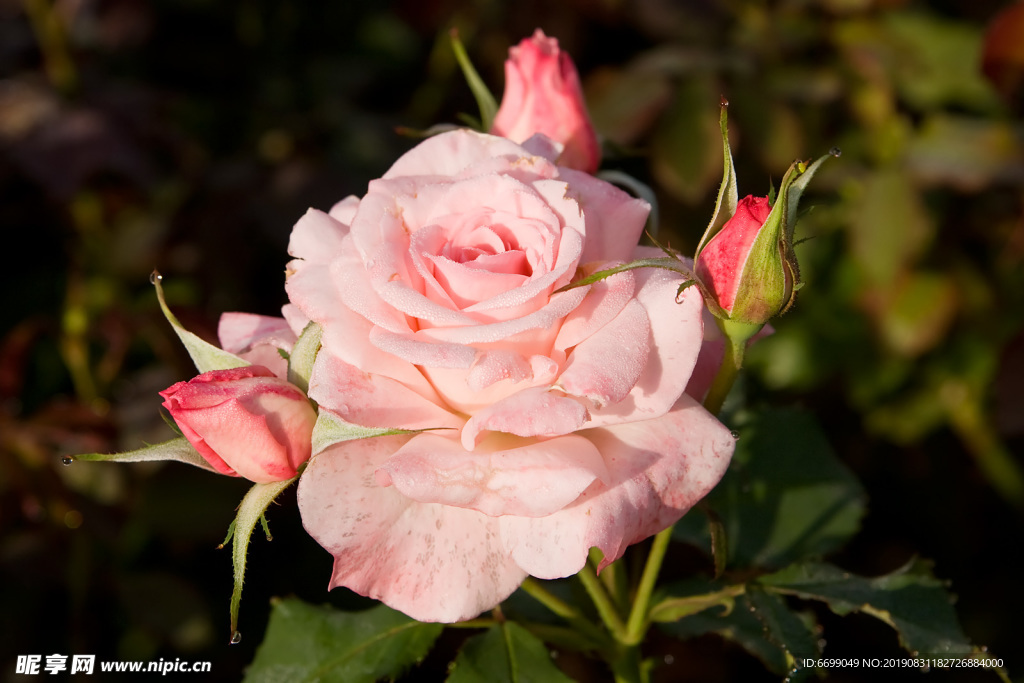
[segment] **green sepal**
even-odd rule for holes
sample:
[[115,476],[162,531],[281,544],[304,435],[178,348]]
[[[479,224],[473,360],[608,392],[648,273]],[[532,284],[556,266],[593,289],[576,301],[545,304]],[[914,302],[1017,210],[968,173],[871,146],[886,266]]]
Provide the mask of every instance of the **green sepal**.
[[415,434],[426,431],[449,429],[444,427],[411,430],[367,427],[350,423],[327,410],[320,410],[319,414],[312,433],[312,455],[315,456],[334,444],[351,440],[394,435],[406,435]]
[[248,366],[250,363],[239,357],[215,346],[203,340],[183,327],[167,306],[161,282],[163,277],[159,272],[153,271],[151,281],[155,288],[160,306],[165,316],[182,342],[200,373]]
[[618,273],[645,267],[661,268],[682,274],[689,278],[693,278],[693,272],[685,263],[674,257],[639,259],[619,266],[599,271],[557,289],[554,294],[598,282]]
[[183,436],[159,444],[151,445],[132,451],[121,453],[107,454],[95,453],[70,456],[76,461],[134,462],[157,461],[178,461],[213,472],[217,472]]
[[[256,524],[262,520],[266,509],[281,492],[299,478],[297,476],[284,481],[265,483],[256,483],[247,493],[239,505],[234,525],[233,559],[234,575],[234,585],[230,605],[230,628],[231,638],[234,643],[237,631],[238,614],[246,566],[246,555],[250,539]],[[263,525],[269,541],[270,536],[264,519]]]
[[493,123],[498,107],[496,100],[473,66],[456,29],[453,28],[450,33],[450,39],[455,56],[480,109],[481,127],[481,132],[489,132]]
[[[713,214],[708,226],[698,245],[696,252],[698,256],[708,242],[717,234],[728,220],[735,214],[738,202],[738,186],[728,136],[727,114],[728,102],[723,99],[721,104],[720,123],[721,134],[723,139],[724,163],[723,179],[719,189]],[[725,211],[722,211],[724,205]]]
[[289,359],[287,376],[288,381],[306,393],[314,362],[321,345],[322,329],[317,323],[311,322],[306,325],[292,349]]

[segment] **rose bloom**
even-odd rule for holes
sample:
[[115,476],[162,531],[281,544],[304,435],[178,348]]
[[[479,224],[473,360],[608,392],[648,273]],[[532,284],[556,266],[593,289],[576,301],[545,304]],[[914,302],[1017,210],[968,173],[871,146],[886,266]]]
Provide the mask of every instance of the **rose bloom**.
[[538,28],[532,37],[511,48],[505,66],[505,90],[491,129],[492,134],[504,136],[521,143],[539,132],[564,147],[557,163],[563,166],[592,173],[600,166],[601,149],[586,107],[576,68],[568,54],[560,50],[557,39],[548,37]]
[[310,458],[311,436],[317,415],[303,392],[265,367],[251,364],[245,367],[206,372],[187,382],[180,382],[159,393],[165,400],[163,404],[188,440],[211,466],[219,472],[261,483],[286,480],[296,476],[298,466]]
[[541,135],[521,146],[506,139],[462,130],[429,138],[406,154],[359,199],[350,196],[326,213],[310,209],[292,232],[287,290],[291,301],[323,328],[322,346],[312,373],[309,394],[325,410],[360,426],[444,430],[339,442],[313,458],[300,481],[298,498],[305,529],[336,558],[331,583],[377,599],[421,621],[455,621],[473,617],[503,601],[529,575],[548,580],[573,575],[583,567],[591,547],[601,548],[604,566],[621,556],[626,548],[674,523],[721,479],[735,446],[730,432],[684,392],[702,344],[702,299],[692,286],[676,302],[677,274],[655,268],[621,273],[593,285],[555,292],[580,276],[651,252],[636,247],[650,206],[591,176],[554,165],[557,147]]

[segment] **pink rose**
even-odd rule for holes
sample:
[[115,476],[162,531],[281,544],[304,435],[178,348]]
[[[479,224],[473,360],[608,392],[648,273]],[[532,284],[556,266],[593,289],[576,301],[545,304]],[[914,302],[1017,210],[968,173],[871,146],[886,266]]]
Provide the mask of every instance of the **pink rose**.
[[794,286],[797,276],[797,268],[791,245],[785,245],[782,217],[773,223],[768,221],[772,208],[767,197],[746,196],[739,201],[734,214],[698,253],[695,264],[695,274],[710,295],[709,308],[715,304],[721,309],[715,314],[727,320],[756,325],[762,324],[789,307],[795,294]]
[[362,198],[348,197],[327,214],[311,209],[293,228],[287,289],[291,301],[323,328],[322,347],[312,372],[309,394],[326,411],[363,426],[446,430],[341,442],[313,458],[299,483],[299,505],[306,530],[336,558],[331,586],[346,586],[424,621],[455,621],[473,617],[511,595],[527,574],[547,579],[573,575],[585,564],[589,548],[600,547],[606,566],[633,544],[672,524],[717,483],[730,459],[735,442],[728,430],[684,392],[702,342],[702,299],[692,287],[675,303],[680,277],[664,270],[626,271],[584,288],[555,291],[581,275],[650,251],[636,248],[650,207],[590,175],[555,165],[556,150],[541,136],[522,147],[506,139],[462,130],[431,137],[403,156]]
[[263,366],[251,365],[245,367],[207,372],[187,382],[179,382],[159,394],[165,399],[163,404],[193,447],[219,472],[261,483],[286,480],[295,476],[299,465],[308,460],[311,452],[311,435],[317,415],[303,392]]
[[564,146],[558,164],[590,173],[596,172],[600,164],[600,148],[586,109],[577,71],[569,55],[560,51],[557,39],[546,37],[542,30],[537,29],[533,36],[510,49],[510,56],[505,65],[506,82],[503,98],[490,132],[522,143],[538,132]]

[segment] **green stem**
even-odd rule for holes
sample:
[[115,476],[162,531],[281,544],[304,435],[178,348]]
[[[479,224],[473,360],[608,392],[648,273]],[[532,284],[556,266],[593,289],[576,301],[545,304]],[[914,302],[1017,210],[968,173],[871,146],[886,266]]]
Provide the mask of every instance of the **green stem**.
[[537,580],[532,577],[526,577],[521,586],[522,590],[538,601],[556,615],[564,619],[569,623],[581,634],[588,637],[597,643],[607,642],[607,636],[597,627],[588,620],[574,607],[565,602],[550,592]]
[[643,639],[647,629],[651,597],[665,556],[672,536],[672,525],[657,534],[654,538],[638,588],[629,617],[626,629],[627,644],[639,644]]
[[625,626],[604,586],[598,578],[594,570],[589,564],[585,564],[576,576],[581,582],[591,598],[602,620],[615,639],[621,643],[627,643]]
[[715,416],[720,412],[725,400],[735,381],[742,366],[746,343],[746,339],[738,339],[726,336],[725,345],[725,352],[720,366],[704,401],[704,407]]

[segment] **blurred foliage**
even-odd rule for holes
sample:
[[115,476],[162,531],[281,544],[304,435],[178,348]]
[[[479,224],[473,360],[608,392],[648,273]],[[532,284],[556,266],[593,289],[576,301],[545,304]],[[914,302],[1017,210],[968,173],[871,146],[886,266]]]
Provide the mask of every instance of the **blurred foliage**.
[[[1024,354],[1023,79],[1024,9],[992,0],[859,0],[775,1],[574,0],[562,3],[454,0],[330,3],[8,0],[0,3],[0,221],[9,237],[0,318],[0,566],[4,605],[0,620],[7,653],[96,653],[101,657],[210,659],[215,680],[239,680],[270,614],[258,601],[292,594],[315,603],[364,604],[339,590],[325,596],[331,559],[302,532],[293,500],[269,511],[275,541],[252,543],[242,644],[227,647],[231,566],[226,551],[215,550],[247,485],[178,466],[60,465],[63,454],[131,449],[172,437],[158,415],[158,391],[195,372],[156,304],[147,276],[159,266],[169,302],[186,327],[213,341],[218,314],[231,309],[275,315],[285,300],[282,284],[289,228],[309,205],[324,209],[383,172],[412,142],[393,133],[396,126],[424,129],[476,110],[446,38],[455,25],[483,79],[500,93],[506,49],[540,26],[575,57],[607,152],[606,164],[652,183],[660,199],[662,237],[691,253],[709,218],[721,165],[716,129],[719,96],[727,97],[740,186],[764,194],[795,157],[814,158],[836,144],[844,153],[816,176],[796,235],[805,287],[797,304],[749,354],[746,402],[801,405],[813,409],[840,461],[806,473],[814,486],[847,491],[850,506],[825,529],[850,529],[864,508],[851,468],[871,499],[861,534],[835,556],[836,564],[869,576],[893,572],[917,554],[936,559],[936,574],[952,581],[969,637],[1003,653],[1015,653],[1024,598],[1005,548],[1021,538]],[[676,661],[654,671],[666,681],[758,680],[762,668],[729,642],[707,634],[681,646],[653,642],[650,651]],[[818,614],[830,634],[825,656],[861,656],[895,649],[891,632],[854,619],[838,625]],[[792,539],[764,539],[764,546],[731,550],[762,558],[785,552]],[[680,575],[707,567],[705,558],[682,554],[675,565]],[[430,655],[418,672],[440,679],[448,663]],[[558,665],[585,680],[587,665],[566,654]],[[822,553],[836,550],[824,534],[812,538]],[[865,680],[836,671],[831,680]]]

